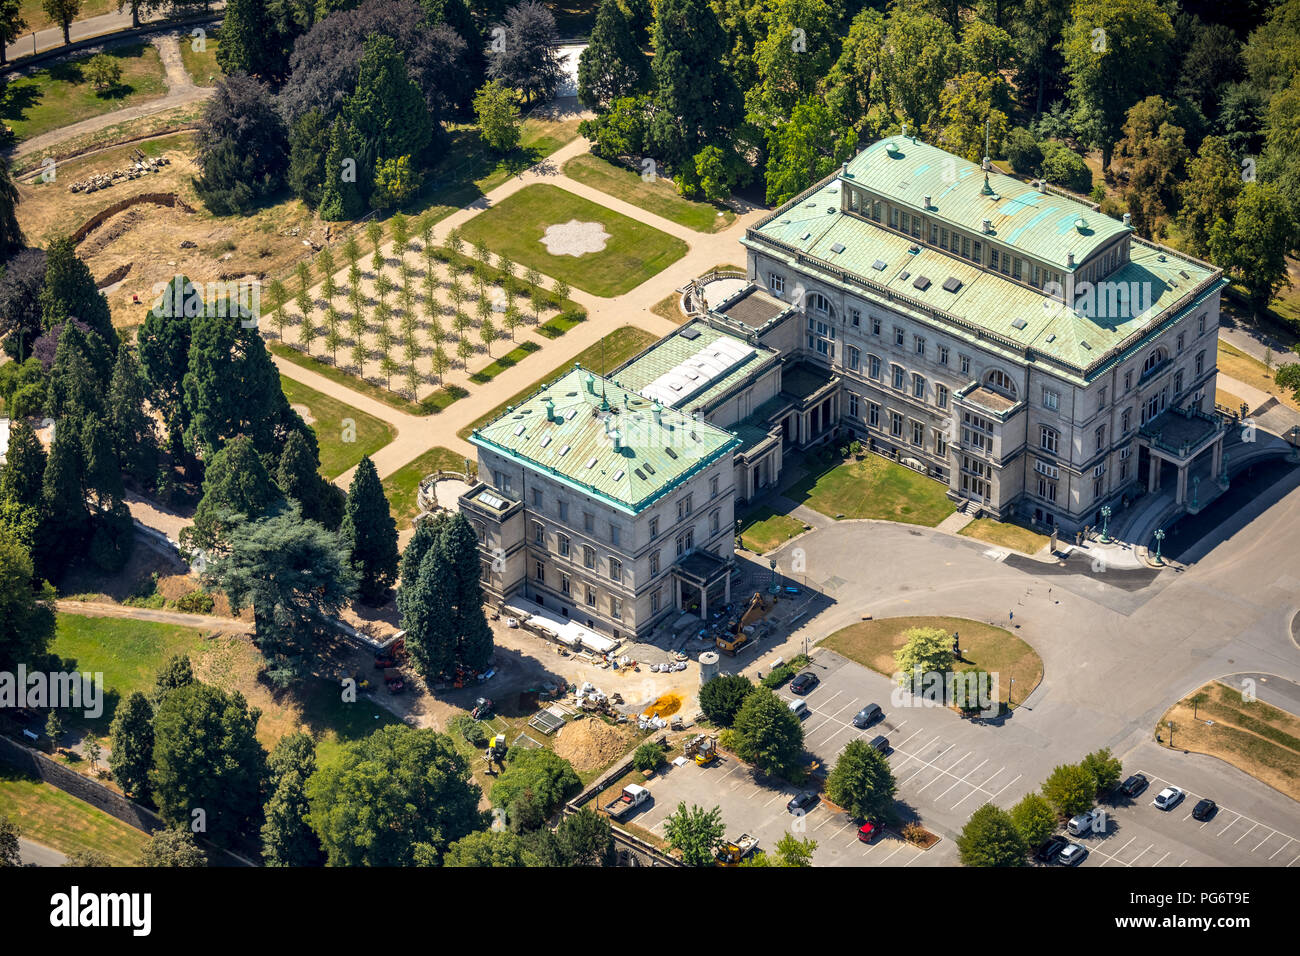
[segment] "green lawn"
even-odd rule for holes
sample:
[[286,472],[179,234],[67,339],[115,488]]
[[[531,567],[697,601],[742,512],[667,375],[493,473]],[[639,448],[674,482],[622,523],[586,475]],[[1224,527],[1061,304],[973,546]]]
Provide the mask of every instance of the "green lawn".
[[790,488],[785,495],[831,517],[862,518],[896,521],[933,527],[955,511],[955,505],[945,496],[945,486],[902,465],[869,454],[862,460],[826,465],[819,462],[810,462],[813,472]]
[[[26,52],[31,53],[30,34],[59,26],[44,10],[44,0],[20,0],[20,15],[27,25],[24,35],[28,36],[28,46]],[[74,20],[83,20],[117,11],[117,0],[82,0]]]
[[416,404],[395,393],[346,372],[313,356],[309,356],[290,346],[268,339],[266,344],[272,354],[323,376],[335,382],[406,413],[413,415],[427,415],[439,412],[469,392],[459,387],[440,388]]
[[720,231],[735,221],[734,212],[706,202],[691,201],[680,196],[671,180],[660,177],[650,183],[628,168],[614,164],[591,154],[583,154],[567,161],[563,168],[564,173],[573,179],[681,225],[700,232],[709,233]]
[[[468,243],[484,241],[496,255],[505,254],[524,267],[535,267],[543,273],[598,296],[611,297],[631,290],[687,253],[687,243],[549,184],[533,184],[508,197],[468,221],[461,231]],[[600,223],[610,236],[603,251],[578,256],[550,255],[540,241],[547,227],[572,221]]]
[[1043,667],[1041,659],[1031,646],[1007,630],[969,619],[950,617],[915,616],[880,619],[855,623],[825,638],[820,644],[884,675],[891,676],[896,670],[894,652],[906,644],[905,631],[915,627],[935,627],[959,634],[960,647],[964,661],[956,664],[957,671],[976,669],[999,675],[998,693],[1002,700],[1006,700],[1014,678],[1013,706],[1025,700],[1042,679]]
[[758,554],[762,554],[772,550],[804,531],[803,523],[788,515],[774,512],[770,507],[762,507],[742,519],[741,530],[742,543],[745,548]]
[[1003,522],[987,518],[978,518],[973,520],[957,533],[1031,555],[1036,553],[1049,544],[1051,538],[1014,523]]
[[19,826],[22,836],[68,855],[78,851],[95,850],[106,856],[115,866],[133,866],[149,836],[39,779],[22,775],[9,764],[0,764],[0,814]]
[[180,38],[180,49],[184,67],[195,84],[202,87],[214,86],[216,81],[223,75],[221,69],[216,60],[219,28],[210,26],[204,28],[207,32],[204,42],[204,51],[195,51],[193,38],[187,35]]
[[106,54],[119,62],[123,70],[118,88],[102,93],[97,93],[83,73],[83,67],[90,57],[85,56],[58,63],[17,78],[7,86],[0,101],[0,119],[12,127],[18,142],[83,120],[162,96],[166,91],[164,72],[158,52],[152,45],[143,43],[111,49]]
[[384,478],[382,484],[399,531],[407,527],[418,511],[417,498],[418,484],[425,477],[439,470],[464,471],[465,457],[444,447],[439,446],[431,449],[416,459]]
[[507,368],[513,367],[530,354],[540,350],[540,344],[532,341],[527,341],[515,347],[469,377],[475,384],[484,384],[490,381]]
[[65,711],[65,723],[84,725],[100,736],[106,736],[117,703],[135,691],[146,691],[153,686],[157,670],[174,654],[192,654],[203,642],[203,634],[198,630],[175,625],[108,617],[92,617],[61,613],[57,615],[56,635],[49,650],[68,661],[80,671],[103,672],[105,693],[103,715],[96,719],[85,719],[80,711]]
[[[320,471],[326,477],[332,479],[356,465],[363,456],[371,455],[394,439],[396,432],[392,426],[339,400],[323,394],[287,377],[281,376],[281,383],[285,396],[292,405],[307,405],[311,418],[310,423],[317,436],[320,453]],[[352,422],[350,427],[345,424],[348,419]]]
[[623,326],[613,331],[600,342],[594,344],[571,360],[554,368],[545,375],[501,403],[489,412],[459,431],[458,436],[466,439],[477,428],[500,415],[507,407],[512,406],[569,370],[576,363],[598,374],[604,374],[620,365],[656,341],[658,337],[642,329],[632,326]]

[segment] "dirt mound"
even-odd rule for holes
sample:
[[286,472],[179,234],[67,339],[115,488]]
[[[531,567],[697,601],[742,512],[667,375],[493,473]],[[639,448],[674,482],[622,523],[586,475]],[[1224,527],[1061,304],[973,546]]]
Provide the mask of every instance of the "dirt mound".
[[670,716],[680,710],[682,705],[682,699],[678,694],[669,693],[661,696],[646,708],[643,713],[644,717],[657,716],[664,718]]
[[567,724],[558,732],[553,749],[559,755],[568,760],[579,773],[595,770],[605,766],[624,754],[635,740],[636,733],[631,726],[610,726],[598,718],[590,717]]

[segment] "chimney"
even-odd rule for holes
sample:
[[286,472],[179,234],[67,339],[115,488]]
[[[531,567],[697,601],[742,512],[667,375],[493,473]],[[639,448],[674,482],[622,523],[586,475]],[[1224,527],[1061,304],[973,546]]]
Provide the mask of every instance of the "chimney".
[[656,401],[652,406],[652,413],[655,425],[657,426],[661,425],[662,406]]
[[547,421],[554,421],[555,415],[555,408],[553,399],[548,397],[546,404],[546,411]]
[[901,127],[901,136],[906,139],[907,133],[907,124],[903,123]]
[[616,453],[621,453],[621,439],[620,432],[616,429],[610,433],[613,444],[613,448]]
[[923,198],[923,209],[928,211],[931,207],[931,196],[926,194]]
[[1126,212],[1123,215],[1122,219],[1123,225],[1127,227],[1131,226],[1131,214]]
[[1075,264],[1075,256],[1073,252],[1067,252],[1067,267],[1073,268]]
[[992,234],[992,225],[991,220],[985,218],[982,222],[982,232],[985,234]]
[[594,388],[595,379],[592,373],[588,372],[584,380],[587,389],[590,395],[595,395]]
[[1043,194],[1047,193],[1046,186],[1047,185],[1045,180],[1040,180],[1038,183],[1038,191]]
[[987,171],[991,171],[992,167],[991,163],[991,159],[989,156],[985,155],[982,160],[982,166],[983,170]]

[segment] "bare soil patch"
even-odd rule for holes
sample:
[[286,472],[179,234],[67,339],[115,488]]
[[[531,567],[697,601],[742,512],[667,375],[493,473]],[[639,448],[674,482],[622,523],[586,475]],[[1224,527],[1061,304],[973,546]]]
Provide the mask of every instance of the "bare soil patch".
[[578,773],[593,771],[610,763],[626,753],[638,736],[633,725],[612,726],[597,717],[589,717],[568,723],[557,733],[553,748],[556,753],[570,762]]

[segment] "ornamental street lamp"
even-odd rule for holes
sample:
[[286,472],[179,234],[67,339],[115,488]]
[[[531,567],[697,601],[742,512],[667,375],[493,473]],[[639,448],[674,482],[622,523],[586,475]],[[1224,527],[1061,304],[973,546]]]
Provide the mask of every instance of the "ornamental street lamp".
[[777,583],[777,563],[774,559],[770,559],[769,564],[771,572],[771,582],[768,590],[770,594],[775,595],[778,593],[779,589]]
[[1198,487],[1201,480],[1200,476],[1193,476],[1192,481],[1192,496],[1191,507],[1194,511],[1198,506]]
[[1157,529],[1154,533],[1154,537],[1157,543],[1157,550],[1152,563],[1158,566],[1163,566],[1163,560],[1161,554],[1161,545],[1166,533],[1163,529]]
[[1108,520],[1112,513],[1112,508],[1108,504],[1100,509],[1103,520],[1103,528],[1098,542],[1105,544],[1110,543],[1110,539],[1108,535]]

